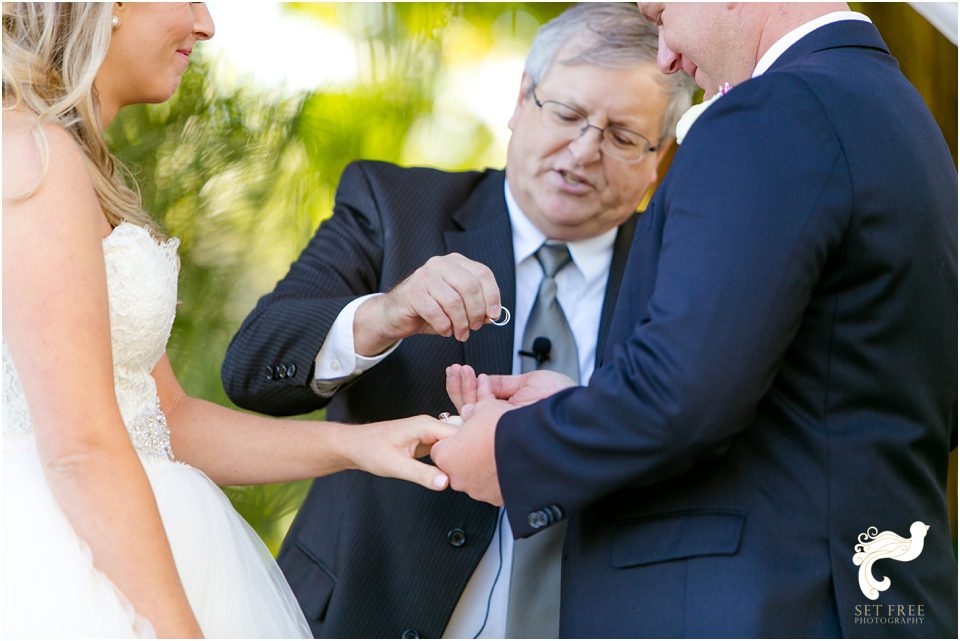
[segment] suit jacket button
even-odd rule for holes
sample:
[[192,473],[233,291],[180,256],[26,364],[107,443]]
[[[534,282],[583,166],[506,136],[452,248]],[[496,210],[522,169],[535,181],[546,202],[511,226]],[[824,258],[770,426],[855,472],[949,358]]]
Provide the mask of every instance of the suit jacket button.
[[553,523],[562,520],[563,516],[563,511],[559,506],[553,505],[549,505],[546,509],[549,515],[550,522]]
[[278,367],[278,378],[282,379],[286,378],[287,373],[287,369],[285,365],[281,363]]
[[448,541],[450,545],[456,548],[462,547],[466,542],[466,535],[464,531],[458,527],[449,531],[447,534]]
[[420,637],[418,631],[411,629],[406,629],[402,632],[401,637],[403,639],[419,639]]
[[528,524],[535,529],[541,529],[550,523],[549,517],[544,510],[538,510],[530,513],[528,516]]
[[286,373],[288,377],[294,377],[295,374],[297,370],[295,363],[291,363],[287,365],[287,369]]
[[274,379],[278,379],[282,378],[280,371],[280,367],[278,366],[274,366],[273,369],[273,375]]
[[274,377],[273,368],[272,368],[268,366],[265,368],[266,372],[266,380],[271,381]]

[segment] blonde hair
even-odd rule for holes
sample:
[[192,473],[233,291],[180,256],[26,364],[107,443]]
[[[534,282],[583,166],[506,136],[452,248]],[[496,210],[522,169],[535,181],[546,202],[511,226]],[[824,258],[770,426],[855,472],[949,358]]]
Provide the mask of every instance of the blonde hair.
[[35,183],[17,199],[27,198],[39,189],[45,177],[49,160],[49,152],[43,126],[52,123],[65,129],[82,149],[87,159],[96,194],[107,220],[113,228],[125,220],[153,230],[153,221],[142,209],[140,194],[125,167],[115,158],[106,145],[100,120],[94,80],[105,58],[111,37],[113,3],[54,3],[4,2],[2,10],[3,31],[2,54],[2,85],[3,107],[5,111],[22,106],[38,116],[33,133],[41,158],[41,172]]

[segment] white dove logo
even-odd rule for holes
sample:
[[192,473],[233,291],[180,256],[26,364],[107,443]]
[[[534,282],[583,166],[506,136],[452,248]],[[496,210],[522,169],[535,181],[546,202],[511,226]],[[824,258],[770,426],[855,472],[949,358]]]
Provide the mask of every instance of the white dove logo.
[[869,527],[867,531],[858,535],[859,543],[854,546],[855,553],[852,559],[854,564],[859,567],[859,586],[864,595],[871,600],[876,600],[879,596],[879,592],[888,590],[892,584],[888,576],[884,576],[881,581],[877,581],[872,572],[873,563],[881,559],[891,559],[902,562],[908,562],[917,558],[922,552],[929,526],[916,520],[910,527],[910,538],[904,538],[891,531],[878,532],[876,527]]

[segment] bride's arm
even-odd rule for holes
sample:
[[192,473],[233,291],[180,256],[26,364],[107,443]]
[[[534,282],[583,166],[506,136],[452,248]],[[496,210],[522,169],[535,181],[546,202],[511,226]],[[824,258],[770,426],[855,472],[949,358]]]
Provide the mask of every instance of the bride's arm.
[[101,238],[109,230],[97,201],[82,153],[66,132],[52,126],[45,128],[50,161],[41,188],[27,199],[7,200],[8,196],[24,191],[36,178],[41,164],[27,124],[17,121],[18,114],[4,111],[4,190],[2,247],[3,330],[27,400],[44,473],[55,498],[78,536],[89,545],[95,567],[104,572],[161,636],[180,637],[200,636],[200,631],[183,591],[149,482],[129,440],[120,415],[114,391],[105,269]]
[[171,433],[172,448],[176,458],[202,470],[217,484],[230,485],[280,482],[318,477],[347,469],[361,469],[378,475],[404,479],[434,490],[443,490],[447,485],[447,477],[436,468],[415,460],[428,454],[432,443],[453,433],[454,428],[433,418],[424,416],[364,425],[348,425],[331,422],[278,419],[231,410],[210,402],[187,396],[177,380],[165,354],[152,372]]

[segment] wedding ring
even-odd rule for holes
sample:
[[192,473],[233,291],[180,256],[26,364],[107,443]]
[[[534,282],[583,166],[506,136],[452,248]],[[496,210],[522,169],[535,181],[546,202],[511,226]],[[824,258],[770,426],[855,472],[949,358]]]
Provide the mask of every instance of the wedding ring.
[[463,420],[461,416],[454,416],[447,412],[443,412],[438,415],[438,419],[441,421],[451,425],[458,426],[463,425]]
[[501,318],[496,319],[492,318],[487,319],[494,325],[499,327],[507,325],[511,319],[511,314],[508,308],[501,306]]

